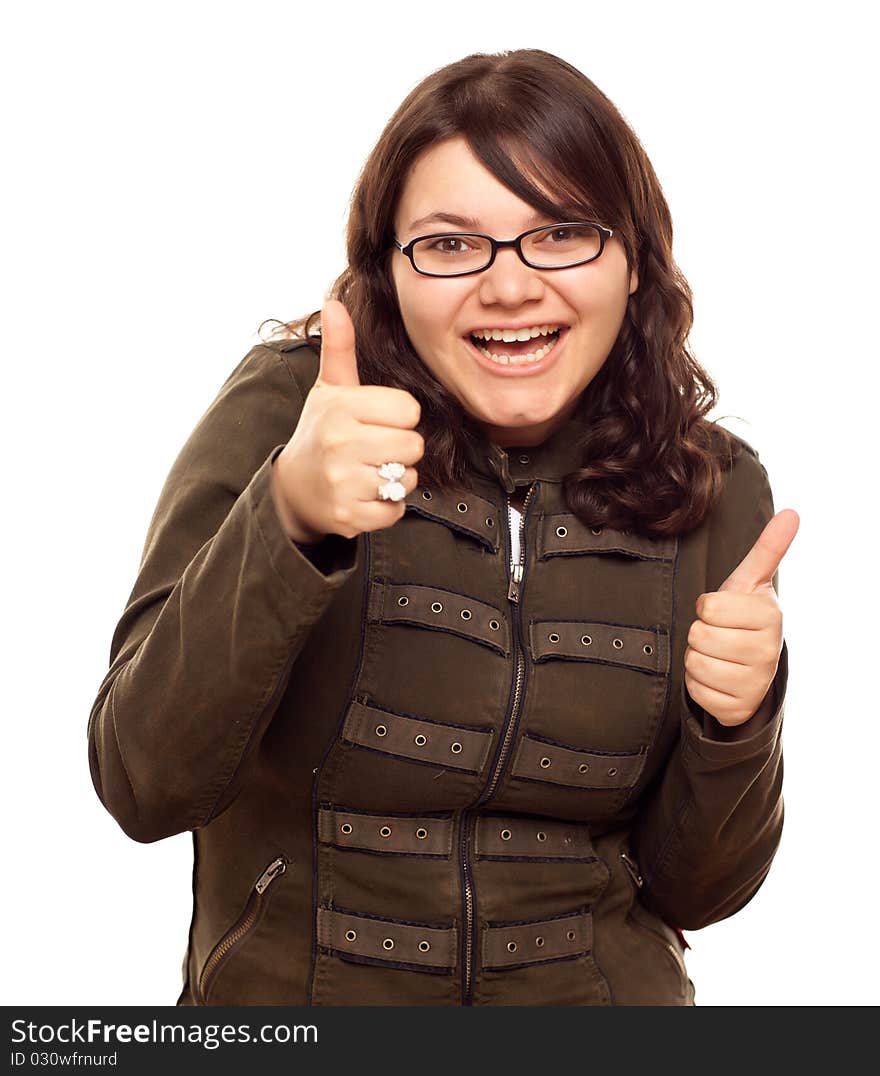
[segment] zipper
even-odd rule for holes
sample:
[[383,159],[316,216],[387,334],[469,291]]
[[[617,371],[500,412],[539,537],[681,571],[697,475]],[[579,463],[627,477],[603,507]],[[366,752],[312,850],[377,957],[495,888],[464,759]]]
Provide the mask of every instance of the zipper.
[[[516,667],[514,697],[510,713],[507,720],[501,747],[491,779],[479,801],[484,804],[494,794],[506,761],[518,719],[524,679],[525,665],[522,646],[518,645],[521,628],[517,612],[513,635],[516,658]],[[525,554],[525,534],[526,518],[529,505],[538,483],[533,482],[523,503],[519,525],[519,562],[511,568],[508,598],[518,611],[524,574]],[[508,528],[511,533],[513,524],[511,503],[508,495],[507,500]]]
[[[464,911],[463,1005],[471,1005],[474,909],[473,888],[467,849],[469,837],[470,817],[466,810],[462,815],[460,846]],[[474,806],[482,805],[491,798],[495,791],[509,753],[514,731],[517,724],[525,671],[523,648],[518,641],[519,625],[516,621],[514,633],[514,644],[516,659],[515,681],[513,703],[505,724],[503,739],[489,783]],[[519,562],[510,568],[508,599],[517,607],[519,602],[524,573],[525,553],[524,536],[528,506],[539,483],[533,481],[524,500],[520,515],[519,530]],[[510,497],[506,496],[508,531],[512,536],[513,521]],[[509,547],[512,553],[512,539]]]
[[[654,941],[662,945],[673,960],[680,974],[687,980],[687,971],[682,952],[658,931],[639,920],[635,915],[630,915],[630,923]],[[643,887],[644,881],[636,861],[624,851],[620,851],[620,857],[638,890]]]
[[270,863],[254,884],[244,910],[236,923],[221,939],[210,953],[199,976],[198,989],[202,1004],[206,1004],[208,993],[220,967],[231,951],[255,926],[261,917],[266,899],[264,895],[271,883],[284,872],[291,861],[286,856],[279,856]]
[[620,857],[633,880],[640,890],[643,886],[644,882],[637,865],[633,859],[625,852],[621,850]]
[[464,908],[464,952],[462,992],[464,1005],[471,1005],[471,1000],[474,908],[473,891],[467,848],[469,838],[470,816],[463,812],[462,818],[460,842]]

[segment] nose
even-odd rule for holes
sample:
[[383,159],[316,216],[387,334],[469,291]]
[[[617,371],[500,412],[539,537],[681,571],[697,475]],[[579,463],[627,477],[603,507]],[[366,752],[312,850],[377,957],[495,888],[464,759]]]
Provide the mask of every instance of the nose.
[[505,248],[498,250],[494,263],[481,274],[479,295],[482,304],[516,307],[524,302],[543,299],[544,283],[539,271],[531,268],[523,263],[514,249]]

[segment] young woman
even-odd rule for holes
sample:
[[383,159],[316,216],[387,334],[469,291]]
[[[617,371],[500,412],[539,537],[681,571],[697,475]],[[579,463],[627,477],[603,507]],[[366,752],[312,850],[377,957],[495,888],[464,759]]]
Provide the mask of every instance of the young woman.
[[783,826],[781,728],[788,671],[776,570],[799,525],[795,511],[775,513],[767,473],[753,448],[706,418],[716,389],[685,346],[692,316],[690,291],[672,259],[669,209],[642,146],[609,100],[576,68],[540,50],[469,56],[430,75],[400,105],[370,156],[354,191],[348,228],[348,264],[323,308],[250,351],[231,374],[178,455],[156,506],[134,589],[113,636],[110,666],[89,717],[90,768],[99,797],[129,836],[144,843],[192,830],[194,908],[178,1004],[447,1005],[694,1004],[681,935],[733,914],[752,898],[768,872]]

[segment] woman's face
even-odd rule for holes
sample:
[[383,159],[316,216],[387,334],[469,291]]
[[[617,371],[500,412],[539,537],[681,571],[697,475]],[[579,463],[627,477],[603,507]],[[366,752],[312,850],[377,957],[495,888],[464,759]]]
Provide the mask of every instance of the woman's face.
[[[582,392],[602,367],[618,335],[630,294],[638,288],[637,272],[628,270],[622,244],[616,236],[607,242],[601,257],[588,264],[561,270],[536,270],[525,265],[512,247],[499,250],[493,266],[481,273],[454,278],[432,278],[416,273],[407,257],[395,250],[392,256],[392,274],[405,328],[416,353],[442,384],[482,426],[489,439],[502,446],[540,444],[573,413]],[[540,214],[498,181],[473,154],[464,139],[456,136],[428,148],[416,160],[405,182],[394,220],[396,238],[405,246],[414,236],[447,231],[477,231],[508,240],[535,226],[559,222]],[[470,338],[475,330],[535,328],[548,325],[563,327],[554,348],[535,364],[498,364],[482,355]],[[504,346],[503,341],[480,339],[481,346],[498,356],[537,351],[547,338],[538,337],[530,343]],[[473,219],[471,228],[443,220],[444,214]]]

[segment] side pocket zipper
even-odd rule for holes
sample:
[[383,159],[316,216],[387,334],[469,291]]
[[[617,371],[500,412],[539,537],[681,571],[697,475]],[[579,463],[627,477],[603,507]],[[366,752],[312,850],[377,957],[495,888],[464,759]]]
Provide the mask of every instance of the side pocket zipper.
[[[663,946],[672,958],[679,972],[686,981],[687,972],[682,951],[671,943],[656,930],[639,921],[635,916],[635,910],[631,917],[632,924],[638,929],[646,933]],[[644,886],[644,881],[637,864],[626,852],[620,851],[620,857],[638,890]],[[638,902],[638,896],[634,899]]]
[[285,856],[279,856],[271,862],[254,884],[246,905],[239,919],[214,947],[205,962],[198,980],[198,992],[202,1005],[206,1004],[209,991],[219,969],[233,948],[244,939],[259,921],[266,901],[265,892],[275,879],[284,873],[291,861]]
[[620,857],[638,889],[642,889],[644,883],[638,867],[633,859],[625,852],[621,850]]

